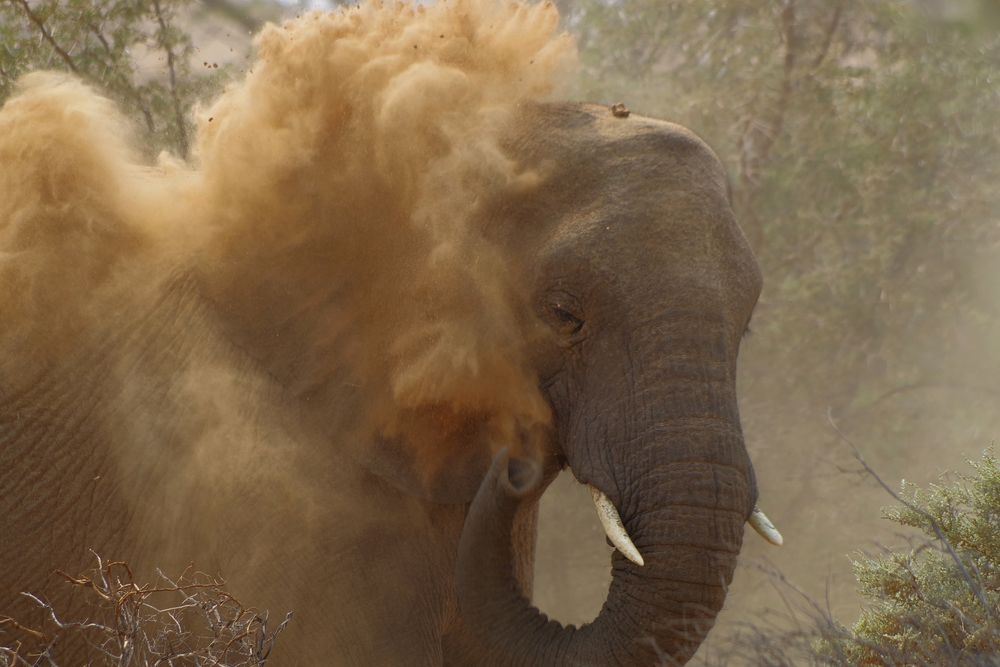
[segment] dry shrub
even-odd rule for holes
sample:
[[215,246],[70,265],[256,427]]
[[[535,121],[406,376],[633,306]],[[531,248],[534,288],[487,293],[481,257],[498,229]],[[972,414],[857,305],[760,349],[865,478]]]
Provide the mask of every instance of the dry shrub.
[[124,667],[163,665],[230,667],[262,667],[270,655],[276,639],[291,619],[291,613],[274,629],[269,628],[268,614],[245,606],[223,589],[226,582],[189,568],[174,580],[159,572],[154,584],[137,584],[129,564],[119,561],[102,561],[98,556],[95,567],[77,576],[56,572],[71,586],[76,587],[86,599],[87,614],[68,618],[41,598],[29,593],[23,594],[40,607],[41,619],[38,625],[0,616],[0,667],[36,666],[57,667],[53,653],[62,653],[68,645],[86,653],[90,665]]

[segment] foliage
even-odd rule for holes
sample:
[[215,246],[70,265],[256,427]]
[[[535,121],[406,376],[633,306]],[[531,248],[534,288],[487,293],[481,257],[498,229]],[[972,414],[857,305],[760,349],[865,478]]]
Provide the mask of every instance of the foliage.
[[979,461],[970,461],[972,472],[924,489],[904,483],[900,494],[891,490],[855,451],[856,460],[899,504],[883,509],[883,516],[901,527],[918,529],[918,534],[909,537],[906,547],[882,550],[878,555],[861,554],[852,559],[864,606],[860,617],[850,628],[831,615],[829,600],[817,601],[789,580],[780,570],[765,564],[752,565],[781,593],[784,610],[767,610],[735,625],[735,629],[701,654],[699,664],[709,666],[738,664],[754,665],[836,667],[947,667],[1000,665],[1000,461],[988,450]]
[[988,451],[978,462],[971,462],[973,474],[962,475],[954,482],[923,489],[905,484],[901,496],[902,504],[883,511],[885,517],[901,525],[919,529],[925,535],[912,548],[859,557],[853,565],[867,606],[853,628],[834,636],[829,633],[819,647],[821,656],[833,664],[866,665],[942,665],[995,664],[1000,658],[1000,462]]
[[224,71],[217,63],[194,63],[192,40],[182,27],[182,20],[190,9],[188,0],[0,0],[0,102],[12,93],[19,75],[38,69],[59,69],[73,73],[117,99],[146,135],[143,143],[154,151],[165,148],[181,156],[187,155],[191,131],[190,108],[204,94],[219,87]]
[[[624,101],[634,110],[687,124],[706,137],[732,171],[736,210],[762,265],[766,286],[753,326],[772,346],[750,373],[751,393],[772,399],[781,395],[842,416],[861,417],[893,397],[934,386],[1000,395],[995,382],[969,383],[970,370],[983,377],[983,368],[1000,369],[1000,351],[987,343],[1000,334],[990,271],[1000,256],[1000,113],[1000,38],[994,30],[976,30],[975,20],[953,21],[918,11],[917,3],[901,1],[751,0],[562,0],[570,29],[579,34],[585,73],[579,85],[584,96],[605,103]],[[772,373],[774,367],[810,372]]]
[[98,557],[94,568],[77,576],[57,572],[85,598],[90,607],[87,617],[80,619],[63,618],[60,610],[40,597],[26,594],[44,613],[42,625],[31,627],[7,617],[0,617],[0,667],[57,667],[66,650],[85,651],[90,666],[145,667],[152,665],[180,665],[224,667],[264,667],[276,640],[291,619],[291,613],[273,630],[269,630],[267,614],[245,607],[224,589],[225,581],[189,569],[174,581],[161,573],[155,584],[137,584],[129,564],[117,561],[103,561]]

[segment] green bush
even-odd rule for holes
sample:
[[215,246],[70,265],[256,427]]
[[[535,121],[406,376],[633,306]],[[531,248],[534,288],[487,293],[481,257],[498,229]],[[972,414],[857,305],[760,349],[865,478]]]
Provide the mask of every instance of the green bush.
[[855,559],[854,568],[866,605],[853,628],[827,629],[817,647],[821,661],[839,665],[1000,665],[1000,461],[989,451],[980,460],[971,462],[972,473],[960,475],[949,483],[921,488],[904,483],[899,505],[883,510],[884,517],[902,526],[916,528],[923,534],[905,550],[889,550],[879,555],[865,555]]

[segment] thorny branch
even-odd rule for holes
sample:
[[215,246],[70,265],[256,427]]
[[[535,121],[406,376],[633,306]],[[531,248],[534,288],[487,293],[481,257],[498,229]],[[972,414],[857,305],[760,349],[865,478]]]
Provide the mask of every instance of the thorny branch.
[[[0,617],[0,635],[6,645],[0,645],[0,667],[25,665],[58,667],[59,652],[67,645],[86,649],[90,664],[123,667],[146,667],[181,664],[203,667],[263,667],[273,648],[275,639],[287,626],[291,618],[290,612],[274,631],[268,631],[268,615],[243,606],[236,598],[222,590],[224,581],[187,569],[175,581],[159,572],[159,581],[153,585],[135,583],[131,568],[123,561],[104,561],[95,554],[97,567],[76,577],[57,571],[70,585],[85,589],[97,598],[84,621],[65,619],[51,603],[36,595],[25,593],[25,597],[45,613],[47,620],[43,628],[33,628],[8,617]],[[164,605],[160,599],[178,597],[181,601]]]

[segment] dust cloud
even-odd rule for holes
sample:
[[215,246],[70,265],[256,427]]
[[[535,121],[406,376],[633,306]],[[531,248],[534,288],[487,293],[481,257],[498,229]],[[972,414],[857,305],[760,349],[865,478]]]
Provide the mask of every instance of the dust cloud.
[[[51,510],[81,513],[77,498],[93,498],[98,506],[72,526],[79,542],[146,572],[179,573],[195,557],[198,568],[226,577],[235,592],[253,591],[251,603],[275,612],[329,609],[330,599],[355,600],[359,629],[380,627],[364,579],[344,567],[325,568],[337,547],[396,591],[401,609],[430,596],[397,565],[414,556],[404,549],[460,524],[459,505],[437,526],[418,499],[391,493],[342,458],[394,442],[396,460],[414,464],[417,485],[431,482],[456,459],[520,442],[529,448],[547,433],[550,415],[526,358],[540,326],[484,210],[495,198],[534,187],[540,177],[509,158],[501,143],[520,106],[553,95],[575,63],[574,41],[562,32],[552,4],[457,0],[419,7],[375,1],[266,26],[255,39],[257,57],[246,76],[199,110],[191,158],[162,154],[150,164],[116,105],[71,76],[48,72],[28,74],[0,111],[0,381],[7,407],[24,404],[26,420],[44,423],[62,410],[65,426],[31,464],[53,477],[72,467],[80,480]],[[302,613],[283,641],[311,635],[347,653],[366,650],[360,636],[334,637],[320,613]],[[455,555],[441,548],[426,561],[444,564]],[[91,565],[85,552],[80,562],[59,562],[69,572]],[[459,536],[443,533],[434,545],[454,544]]]
[[[221,331],[296,395],[309,400],[337,400],[363,412],[353,426],[404,439],[429,466],[442,466],[467,437],[468,423],[484,424],[473,440],[500,446],[547,427],[549,411],[525,365],[526,347],[536,327],[526,310],[520,284],[505,270],[508,260],[475,220],[489,197],[533,187],[539,176],[521,169],[501,148],[500,136],[521,103],[548,97],[575,61],[573,41],[558,30],[558,13],[552,5],[463,0],[423,6],[373,2],[266,26],[256,39],[257,59],[244,80],[233,84],[214,102],[198,110],[196,145],[189,163],[165,154],[154,165],[142,164],[126,123],[109,101],[71,77],[52,73],[30,73],[0,113],[0,163],[19,166],[0,172],[0,309],[4,314],[0,378],[13,387],[110,330],[112,322],[141,311],[188,274],[218,307]],[[202,403],[216,406],[211,421],[228,423],[227,395],[248,389],[193,377],[187,387],[212,387]],[[428,434],[452,434],[444,448]]]

